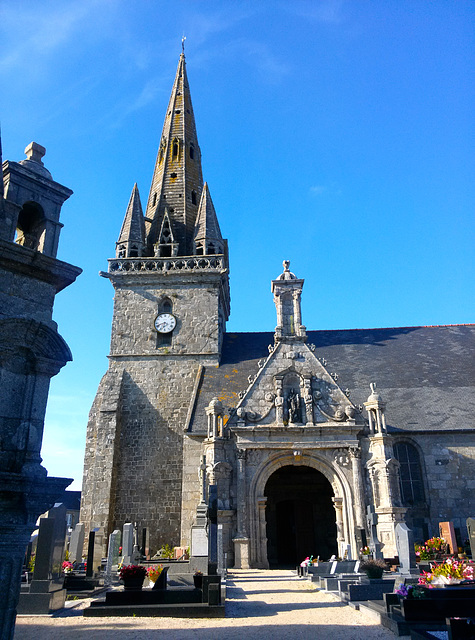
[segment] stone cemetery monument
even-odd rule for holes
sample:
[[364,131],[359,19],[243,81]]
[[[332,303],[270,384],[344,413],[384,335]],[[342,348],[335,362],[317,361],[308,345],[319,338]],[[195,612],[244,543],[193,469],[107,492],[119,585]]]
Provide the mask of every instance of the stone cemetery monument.
[[102,546],[98,544],[96,539],[98,530],[100,529],[96,528],[89,532],[88,547],[87,556],[86,577],[93,578],[100,569],[102,561]]
[[18,613],[27,614],[47,614],[64,606],[67,591],[63,588],[64,580],[62,573],[62,565],[65,545],[66,531],[66,508],[64,504],[58,503],[48,512],[46,517],[40,518],[39,532],[36,549],[35,566],[32,581],[25,591],[21,591],[18,609]]
[[471,552],[472,559],[475,560],[475,518],[468,517],[466,522],[467,526],[468,533]]
[[411,575],[418,575],[419,571],[416,560],[413,531],[409,529],[405,523],[397,523],[395,531],[396,545],[400,564],[399,573]]
[[199,570],[206,574],[208,567],[208,507],[206,503],[206,456],[202,456],[199,472],[201,491],[200,501],[197,507],[195,520],[191,530],[190,567],[191,570]]
[[218,564],[218,535],[217,512],[218,503],[217,496],[217,485],[209,485],[208,490],[208,498],[209,502],[208,513],[208,575],[216,575]]
[[107,562],[105,574],[105,585],[111,585],[113,581],[113,577],[114,572],[117,572],[119,561],[119,550],[121,539],[121,534],[120,530],[115,530],[110,534],[109,539]]
[[458,550],[458,546],[455,533],[454,526],[452,522],[439,522],[439,528],[440,536],[444,539],[448,546],[449,553],[453,554],[457,554]]
[[82,559],[82,555],[84,546],[85,532],[85,525],[82,523],[77,523],[74,529],[71,534],[69,546],[69,561],[74,564],[75,562],[80,563]]
[[378,516],[375,512],[375,509],[373,505],[367,506],[367,514],[368,526],[370,533],[369,547],[372,553],[373,559],[383,559],[383,554],[381,550],[381,545],[378,538],[377,529]]
[[123,564],[127,565],[131,564],[131,559],[133,554],[134,542],[134,531],[132,523],[124,523],[122,531],[122,548]]

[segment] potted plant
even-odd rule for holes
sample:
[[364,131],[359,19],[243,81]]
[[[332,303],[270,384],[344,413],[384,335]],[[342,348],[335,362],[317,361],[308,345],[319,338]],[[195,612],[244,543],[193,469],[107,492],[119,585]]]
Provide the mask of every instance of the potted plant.
[[147,575],[151,583],[155,584],[156,581],[162,572],[163,568],[163,565],[159,564],[157,565],[148,567],[147,571]]
[[365,573],[370,580],[375,579],[381,579],[384,570],[388,568],[385,561],[381,559],[375,559],[369,558],[361,562],[360,566],[360,570]]
[[142,588],[145,577],[147,575],[147,571],[145,567],[140,565],[126,565],[121,568],[119,574],[120,578],[124,584],[124,590],[141,590]]
[[203,574],[201,571],[197,570],[194,574],[193,579],[195,588],[197,588],[201,589],[202,587],[203,578]]

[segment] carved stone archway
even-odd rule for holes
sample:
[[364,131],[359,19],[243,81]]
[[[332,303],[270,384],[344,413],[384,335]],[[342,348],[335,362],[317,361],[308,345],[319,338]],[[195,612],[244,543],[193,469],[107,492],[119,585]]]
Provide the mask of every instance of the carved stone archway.
[[353,557],[356,557],[355,525],[352,505],[353,501],[351,486],[341,470],[329,460],[318,454],[318,451],[298,452],[290,450],[272,453],[256,470],[249,487],[248,515],[249,521],[249,553],[251,566],[262,568],[268,568],[266,527],[265,516],[266,499],[264,494],[267,481],[276,471],[283,467],[296,465],[309,467],[321,473],[328,480],[332,487],[337,529],[337,539],[339,552],[341,556],[346,545],[350,545]]

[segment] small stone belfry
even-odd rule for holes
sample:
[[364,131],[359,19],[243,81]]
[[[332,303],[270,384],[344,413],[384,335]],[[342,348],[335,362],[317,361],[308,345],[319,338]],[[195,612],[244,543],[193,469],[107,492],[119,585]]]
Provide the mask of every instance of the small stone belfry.
[[304,281],[297,278],[289,269],[290,261],[283,260],[284,271],[276,280],[272,281],[272,291],[277,313],[277,324],[275,334],[275,341],[277,342],[284,339],[306,340],[306,328],[302,325],[301,316],[301,294]]
[[25,150],[27,158],[19,162],[6,161],[2,164],[3,176],[0,192],[0,586],[3,597],[0,601],[0,638],[13,638],[13,628],[20,588],[20,576],[26,548],[38,517],[60,499],[71,479],[48,477],[40,455],[50,380],[72,357],[70,350],[58,332],[56,323],[51,319],[55,294],[73,283],[82,270],[56,259],[61,225],[59,220],[62,204],[73,192],[55,181],[42,162],[45,148],[33,141]]

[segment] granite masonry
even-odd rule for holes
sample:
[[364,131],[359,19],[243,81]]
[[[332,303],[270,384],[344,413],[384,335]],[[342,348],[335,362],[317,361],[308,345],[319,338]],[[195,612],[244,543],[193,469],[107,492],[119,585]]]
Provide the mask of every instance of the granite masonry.
[[438,522],[451,520],[460,539],[467,537],[466,518],[475,512],[475,393],[475,325],[307,332],[301,310],[304,280],[291,272],[288,260],[271,285],[277,320],[276,330],[265,333],[225,333],[230,308],[228,251],[207,184],[202,179],[201,159],[183,54],[181,55],[166,115],[145,213],[135,184],[106,276],[115,293],[109,368],[101,382],[90,415],[87,434],[81,518],[88,530],[96,528],[105,548],[108,536],[129,521],[149,530],[152,555],[164,544],[189,546],[193,529],[197,546],[208,494],[216,495],[221,554],[226,556],[228,565],[245,568],[295,564],[308,555],[358,557],[360,547],[369,543],[371,528],[385,558],[396,555],[396,527],[406,522],[418,541],[438,534]]
[[27,158],[19,162],[6,161],[2,164],[3,176],[0,191],[0,587],[3,596],[0,601],[0,636],[6,640],[12,637],[20,588],[20,576],[26,548],[39,515],[50,509],[61,498],[71,479],[47,477],[40,455],[50,379],[72,358],[70,350],[59,334],[52,313],[55,295],[74,281],[82,270],[56,258],[61,224],[59,220],[62,204],[73,194],[71,190],[54,181],[42,160],[46,149],[33,141],[25,150]]

